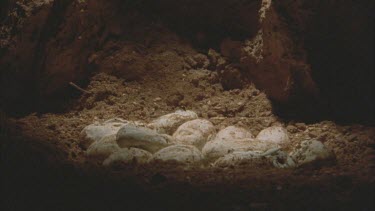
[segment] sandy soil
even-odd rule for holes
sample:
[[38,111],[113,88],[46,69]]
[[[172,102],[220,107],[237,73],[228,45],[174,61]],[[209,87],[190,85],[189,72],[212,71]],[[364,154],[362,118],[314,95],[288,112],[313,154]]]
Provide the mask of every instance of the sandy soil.
[[[180,52],[186,48],[181,44],[171,48],[167,46],[161,51],[149,50],[147,58],[153,58],[160,68],[153,73],[147,74],[140,80],[126,81],[108,73],[98,73],[91,78],[89,85],[85,89],[91,94],[85,94],[69,103],[69,108],[63,113],[32,114],[22,118],[12,120],[23,137],[29,137],[33,140],[42,140],[63,153],[62,157],[65,162],[90,175],[104,175],[117,182],[130,181],[151,192],[176,193],[184,203],[189,201],[184,194],[198,194],[193,191],[205,191],[216,194],[226,205],[209,205],[201,201],[194,201],[190,208],[200,204],[204,207],[234,210],[266,210],[279,207],[286,208],[304,207],[317,200],[322,208],[329,208],[332,204],[344,202],[356,205],[357,194],[370,194],[360,199],[369,204],[374,182],[375,133],[374,128],[361,125],[340,125],[330,121],[325,121],[307,124],[302,122],[286,122],[273,114],[271,103],[264,94],[251,85],[247,85],[240,89],[224,90],[220,82],[220,75],[212,70],[187,68],[184,59],[197,53],[189,48],[183,56]],[[323,142],[333,150],[337,157],[337,163],[332,166],[315,167],[286,170],[263,168],[250,168],[246,166],[224,169],[199,166],[188,169],[171,164],[164,164],[149,166],[124,166],[118,169],[103,169],[98,161],[89,160],[85,157],[79,134],[85,126],[95,121],[118,117],[129,120],[139,120],[146,123],[159,116],[172,112],[178,109],[189,109],[197,112],[200,117],[208,119],[213,122],[218,130],[230,125],[237,125],[247,128],[254,134],[267,127],[274,125],[284,125],[289,133],[292,145],[306,139],[315,138]],[[323,200],[317,199],[320,191],[334,194]],[[122,58],[129,56],[126,51],[113,57]],[[284,205],[280,200],[290,201],[295,204]],[[300,201],[303,197],[314,196],[308,201]],[[372,205],[362,204],[361,206],[367,207]],[[231,203],[240,199],[241,202]]]
[[[235,70],[236,65],[229,62],[230,68],[219,68],[211,62],[207,65],[205,59],[207,51],[200,55],[188,42],[175,34],[160,26],[152,29],[133,32],[131,40],[106,41],[101,50],[90,53],[89,62],[98,68],[90,79],[87,87],[82,87],[90,93],[82,93],[78,90],[72,89],[70,94],[79,96],[64,104],[65,109],[58,113],[36,113],[20,118],[9,119],[9,137],[20,137],[31,147],[20,148],[9,138],[4,146],[7,150],[4,157],[7,169],[18,168],[12,165],[12,156],[23,159],[24,166],[14,173],[5,172],[11,182],[6,185],[6,190],[16,189],[15,193],[29,197],[33,200],[40,195],[33,196],[36,192],[22,192],[24,184],[31,185],[31,189],[39,189],[38,182],[44,185],[46,202],[38,202],[41,207],[56,208],[56,203],[62,203],[60,209],[71,208],[68,204],[81,204],[82,207],[71,205],[76,209],[105,209],[122,210],[127,207],[131,210],[147,210],[163,208],[170,210],[289,210],[297,209],[314,210],[370,210],[374,207],[373,203],[375,175],[375,132],[374,127],[359,125],[341,125],[331,121],[308,123],[283,120],[274,114],[271,103],[264,93],[242,79],[241,72]],[[336,155],[337,163],[330,166],[314,166],[285,170],[266,167],[252,168],[241,166],[234,168],[208,168],[204,166],[195,166],[189,169],[171,164],[132,166],[122,166],[117,169],[104,169],[99,161],[86,159],[79,134],[84,127],[96,121],[118,117],[128,120],[138,120],[146,123],[157,117],[177,110],[186,109],[195,111],[200,117],[208,119],[215,125],[217,130],[232,125],[244,127],[256,135],[264,128],[275,125],[281,125],[287,128],[291,141],[290,147],[306,139],[316,138],[331,148]],[[39,172],[36,177],[24,178],[23,174],[28,175],[30,171]],[[10,201],[7,206],[22,206],[22,203]],[[68,196],[75,199],[67,203],[63,196]],[[59,200],[50,200],[55,193]],[[36,162],[35,156],[41,155],[41,159]],[[28,166],[29,159],[36,166]],[[18,177],[25,180],[18,184]],[[44,181],[45,177],[50,179],[49,183]],[[29,155],[26,150],[35,151]],[[14,199],[12,195],[5,199]],[[23,201],[25,208],[29,204]],[[102,206],[95,206],[96,201]],[[144,33],[143,37],[136,36]]]

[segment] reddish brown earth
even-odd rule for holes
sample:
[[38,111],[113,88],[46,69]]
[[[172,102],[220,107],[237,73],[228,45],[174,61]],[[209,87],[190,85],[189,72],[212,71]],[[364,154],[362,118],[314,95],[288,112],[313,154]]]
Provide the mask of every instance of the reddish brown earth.
[[[315,85],[310,76],[311,70],[303,53],[295,53],[303,49],[288,27],[279,22],[276,10],[263,24],[257,25],[258,16],[239,16],[240,23],[253,27],[250,31],[240,31],[241,27],[230,28],[232,22],[231,15],[224,16],[219,29],[207,29],[216,13],[195,19],[187,24],[193,31],[188,33],[177,27],[178,20],[169,22],[177,12],[183,21],[186,14],[181,11],[171,12],[157,21],[150,21],[151,17],[127,9],[127,5],[112,1],[90,1],[83,3],[68,1],[56,1],[51,5],[46,5],[27,18],[20,32],[0,49],[0,61],[2,72],[2,108],[7,112],[2,120],[2,173],[5,177],[2,181],[6,195],[3,199],[5,210],[152,210],[333,210],[374,210],[375,127],[357,124],[343,124],[328,120],[308,121],[286,119],[276,115],[274,106],[269,99],[299,103],[301,99],[292,95],[309,97],[315,94]],[[314,166],[285,170],[262,167],[210,168],[198,166],[188,169],[172,164],[133,166],[121,166],[116,169],[103,169],[100,162],[86,159],[79,134],[83,128],[97,120],[103,120],[115,117],[146,122],[178,109],[188,109],[213,122],[218,130],[230,125],[242,126],[256,135],[260,130],[273,125],[282,125],[287,128],[291,141],[291,146],[309,138],[316,138],[332,149],[336,155],[337,161],[334,165]],[[223,40],[228,32],[238,30],[238,34],[249,37],[255,36],[260,26],[265,31],[273,29],[276,25],[281,28],[274,37],[265,38],[266,52],[264,61],[256,64],[249,58],[243,60],[243,52],[235,53],[240,41]],[[217,58],[226,60],[228,67],[217,66],[208,52],[207,46],[219,52]],[[279,93],[289,77],[301,83]],[[83,93],[68,84],[72,80],[90,93]],[[260,5],[254,2],[248,9],[257,11]],[[203,19],[200,26],[188,25]],[[200,8],[209,8],[210,4]]]
[[[22,174],[31,175],[41,180],[39,184],[45,184],[44,177],[55,190],[35,184],[31,186],[31,194],[39,188],[43,191],[52,191],[53,196],[43,196],[53,201],[47,202],[26,202],[35,207],[48,207],[67,201],[63,206],[74,210],[76,204],[97,210],[95,200],[102,200],[98,206],[112,206],[118,208],[129,206],[133,209],[178,209],[184,203],[182,210],[200,209],[237,210],[309,209],[320,209],[327,210],[335,208],[354,210],[373,206],[372,202],[374,179],[374,128],[358,125],[347,126],[328,121],[311,124],[283,121],[272,114],[271,106],[264,94],[250,86],[241,90],[224,91],[214,88],[220,84],[199,80],[205,86],[196,86],[192,82],[196,75],[193,70],[176,71],[158,81],[150,78],[140,82],[125,82],[121,79],[102,73],[93,77],[87,89],[91,94],[86,94],[76,101],[69,111],[61,114],[34,114],[18,119],[12,119],[13,126],[10,132],[11,136],[5,146],[6,151],[5,158],[11,169],[19,170],[11,189],[18,186],[19,179],[30,182],[30,178],[23,178]],[[111,170],[103,169],[100,161],[96,162],[85,157],[79,134],[83,127],[97,120],[119,117],[126,119],[147,121],[164,114],[171,112],[179,108],[193,109],[202,117],[207,118],[215,124],[218,129],[231,125],[243,126],[256,134],[262,129],[272,125],[279,124],[286,126],[293,144],[309,138],[317,138],[333,149],[337,157],[337,163],[332,166],[310,167],[286,170],[244,166],[232,168],[210,168],[199,166],[187,169],[172,164],[148,165],[134,167],[126,166]],[[182,100],[171,100],[177,95],[183,96]],[[23,153],[18,155],[12,155],[13,150]],[[195,93],[210,93],[202,97]],[[142,204],[143,199],[152,204]],[[26,165],[19,162],[26,158]],[[10,202],[9,206],[19,207]],[[212,106],[206,107],[209,100]]]

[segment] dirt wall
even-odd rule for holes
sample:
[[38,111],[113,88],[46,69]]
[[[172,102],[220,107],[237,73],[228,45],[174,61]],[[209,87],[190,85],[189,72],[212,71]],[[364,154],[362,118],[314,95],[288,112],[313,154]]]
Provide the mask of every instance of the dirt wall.
[[327,118],[340,118],[349,120],[371,122],[374,118],[373,106],[369,102],[375,98],[371,88],[373,81],[373,25],[371,12],[374,5],[369,1],[358,2],[346,1],[323,1],[313,2],[300,0],[278,1],[263,0],[245,1],[200,1],[192,0],[180,2],[167,0],[157,1],[88,1],[56,0],[52,3],[43,5],[37,10],[32,10],[9,44],[0,49],[2,109],[10,111],[21,111],[25,113],[37,110],[54,110],[72,97],[73,88],[69,86],[69,82],[74,82],[84,87],[93,72],[102,71],[120,75],[128,80],[140,80],[144,77],[155,75],[159,67],[152,62],[132,61],[131,55],[126,63],[114,61],[115,67],[111,66],[111,61],[103,59],[96,53],[101,51],[108,55],[118,50],[119,45],[139,47],[129,47],[129,51],[143,52],[149,48],[152,40],[147,33],[148,29],[166,28],[177,33],[179,37],[204,54],[211,48],[221,53],[240,74],[235,76],[228,74],[224,77],[239,77],[246,78],[247,83],[253,83],[274,101],[276,110],[282,115],[294,118],[320,116]]

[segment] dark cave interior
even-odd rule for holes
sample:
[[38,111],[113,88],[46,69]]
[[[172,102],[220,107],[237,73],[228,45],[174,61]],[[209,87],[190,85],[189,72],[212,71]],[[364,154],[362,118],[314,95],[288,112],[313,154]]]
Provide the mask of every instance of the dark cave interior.
[[[290,1],[284,4],[276,4],[281,16],[290,27],[292,36],[295,42],[300,43],[306,48],[307,61],[311,65],[313,78],[320,92],[319,98],[313,98],[303,94],[286,102],[274,101],[274,110],[282,117],[288,119],[299,119],[309,122],[330,119],[344,123],[355,123],[374,124],[374,95],[373,88],[374,76],[373,23],[372,4],[368,2],[358,3],[349,8],[344,4],[336,8],[336,12],[332,13],[330,9],[337,6],[332,3],[312,3],[306,2],[298,3]],[[178,7],[179,2],[165,0],[156,2],[150,1],[120,1],[116,3],[116,10],[112,13],[119,14],[125,22],[119,22],[117,15],[113,15],[112,22],[121,25],[116,27],[128,27],[135,28],[138,23],[142,22],[151,27],[153,23],[162,22],[194,46],[198,52],[205,52],[210,49],[220,50],[220,43],[225,39],[241,42],[257,33],[259,26],[256,13],[251,13],[247,11],[257,11],[260,6],[260,1],[222,1],[215,3],[211,1],[187,1],[183,7]],[[4,68],[9,70],[2,73],[3,97],[5,97],[2,107],[12,115],[21,116],[35,111],[42,112],[61,112],[67,109],[66,101],[79,96],[80,92],[75,92],[74,88],[67,86],[57,91],[54,95],[48,96],[47,104],[45,99],[33,100],[29,99],[38,99],[38,86],[35,81],[44,79],[29,79],[37,76],[33,73],[42,71],[39,63],[44,59],[42,55],[38,57],[42,50],[37,50],[33,64],[28,76],[18,76],[15,69],[24,67],[14,67],[11,61],[3,61]],[[291,14],[290,8],[293,3],[300,6],[307,15],[300,17],[295,14]],[[136,36],[124,37],[120,35],[112,35],[106,39],[122,40],[122,39],[138,41]],[[45,37],[51,37],[55,33],[51,22],[46,24]],[[91,73],[78,81],[80,85],[87,86]],[[6,14],[7,3],[12,6],[11,1],[4,1],[2,7],[2,17]],[[64,5],[57,5],[55,10],[64,11]],[[238,63],[239,58],[229,58],[234,63]],[[88,66],[89,72],[95,71],[95,67]],[[246,78],[246,67],[241,67],[243,72]],[[50,21],[59,21],[56,15]],[[70,5],[69,1],[65,1],[65,6]],[[9,21],[9,19],[3,17],[4,21]],[[43,48],[43,41],[39,44]],[[19,81],[12,81],[15,77]]]
[[[186,0],[182,1],[162,0],[104,0],[92,1],[57,0],[49,1],[23,0],[6,0],[0,2],[0,120],[2,186],[6,193],[3,199],[5,210],[236,210],[370,210],[374,209],[375,181],[374,176],[375,165],[374,46],[373,1],[368,0],[357,2],[342,0],[327,1],[289,0],[284,1],[254,0]],[[314,139],[331,148],[334,155],[334,162],[319,161],[313,164],[287,169],[248,166],[244,164],[220,168],[207,159],[190,168],[173,163],[162,164],[148,163],[140,166],[137,162],[103,169],[101,160],[88,158],[82,134],[87,125],[118,117],[131,121],[141,121],[144,128],[156,118],[180,109],[194,111],[200,119],[209,119],[213,124],[215,133],[231,125],[244,128],[255,135],[268,128],[281,125],[289,135],[290,145],[281,145],[281,149],[291,154],[304,139]],[[68,82],[74,82],[79,89],[73,86]]]

